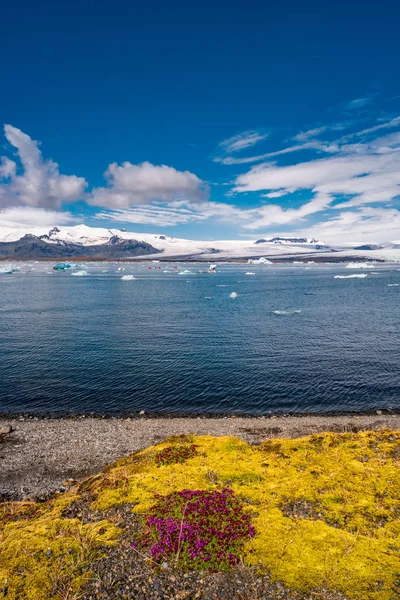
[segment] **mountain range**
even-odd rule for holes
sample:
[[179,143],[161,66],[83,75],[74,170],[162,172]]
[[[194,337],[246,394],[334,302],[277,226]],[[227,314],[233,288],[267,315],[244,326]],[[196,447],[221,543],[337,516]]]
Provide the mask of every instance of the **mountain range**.
[[0,259],[14,260],[65,259],[98,259],[110,260],[135,259],[139,257],[166,260],[224,260],[245,259],[263,257],[275,259],[292,260],[298,257],[334,261],[350,258],[356,259],[391,260],[400,261],[400,244],[390,244],[382,246],[364,244],[360,246],[328,245],[314,238],[296,237],[276,237],[251,240],[201,241],[183,239],[161,234],[147,234],[128,232],[124,229],[93,228],[84,225],[77,226],[45,228],[0,227]]

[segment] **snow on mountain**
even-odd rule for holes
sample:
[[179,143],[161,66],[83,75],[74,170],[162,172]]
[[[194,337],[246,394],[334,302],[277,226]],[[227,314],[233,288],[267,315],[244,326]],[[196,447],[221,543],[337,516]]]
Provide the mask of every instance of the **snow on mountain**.
[[[198,257],[204,260],[218,260],[239,258],[246,259],[264,256],[274,258],[289,258],[294,255],[327,255],[326,259],[338,260],[342,257],[365,258],[372,260],[383,260],[400,261],[400,248],[392,244],[385,247],[357,248],[342,245],[329,246],[313,238],[274,237],[269,239],[247,240],[224,240],[210,241],[190,240],[159,234],[147,234],[131,232],[120,229],[94,228],[82,225],[47,228],[49,227],[17,228],[0,227],[0,242],[15,242],[27,235],[32,235],[51,245],[88,247],[93,246],[117,246],[131,240],[145,243],[162,252],[162,256],[166,258],[193,258]],[[160,258],[160,254],[147,256]]]

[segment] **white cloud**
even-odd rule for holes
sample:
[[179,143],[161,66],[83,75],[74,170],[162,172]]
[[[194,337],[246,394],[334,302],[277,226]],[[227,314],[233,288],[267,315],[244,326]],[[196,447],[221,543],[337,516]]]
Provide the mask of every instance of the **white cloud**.
[[208,202],[193,204],[185,202],[165,203],[157,203],[150,206],[143,205],[125,209],[101,212],[95,215],[97,219],[161,226],[171,226],[204,221],[211,219],[227,223],[233,223],[239,226],[255,230],[275,224],[285,224],[302,220],[307,216],[324,209],[329,205],[331,198],[327,195],[322,193],[317,195],[309,202],[296,209],[285,209],[276,204],[270,204],[251,209],[241,208],[228,203]]
[[249,223],[242,225],[248,229],[258,229],[276,224],[285,224],[301,220],[310,215],[323,210],[328,207],[332,200],[329,195],[320,193],[316,195],[313,199],[306,203],[295,209],[289,208],[285,209],[278,205],[274,204],[266,205],[251,212],[256,218]]
[[74,175],[68,176],[59,173],[58,165],[50,160],[44,160],[38,147],[38,143],[20,130],[10,125],[5,125],[4,129],[6,139],[16,150],[22,168],[20,174],[16,162],[6,157],[2,158],[0,169],[0,193],[0,207],[24,205],[34,207],[59,208],[65,202],[73,202],[83,197],[85,188],[87,184],[85,179]]
[[42,208],[30,207],[23,207],[11,207],[0,210],[0,223],[1,227],[17,228],[21,226],[44,227],[52,227],[58,225],[67,225],[79,222],[79,220],[68,212],[64,211],[47,210]]
[[366,243],[376,244],[390,242],[388,241],[399,239],[400,233],[400,211],[396,209],[364,207],[356,211],[346,211],[335,215],[335,217],[307,228],[294,231],[292,235],[301,235],[314,236],[329,244],[346,243],[350,243],[356,245]]
[[259,213],[251,209],[247,210],[238,208],[230,204],[213,202],[193,203],[182,201],[178,201],[171,203],[154,203],[150,206],[146,205],[141,205],[126,209],[99,212],[95,217],[104,220],[160,226],[171,226],[204,221],[210,218],[218,219],[219,221],[240,223],[242,221],[247,221]]
[[311,139],[314,139],[325,133],[333,131],[339,131],[347,128],[352,122],[338,122],[340,123],[335,123],[327,125],[321,126],[303,131],[296,135],[293,139],[300,142],[305,142]]
[[227,165],[232,165],[245,164],[262,161],[274,157],[295,152],[313,149],[323,152],[332,153],[336,153],[339,149],[338,145],[334,143],[327,143],[316,140],[314,140],[279,150],[270,152],[264,154],[247,157],[237,158],[229,156],[225,157],[216,157],[213,161]]
[[299,190],[309,190],[315,194],[321,193],[333,195],[349,196],[347,206],[354,206],[372,202],[388,201],[400,194],[400,133],[395,133],[367,144],[360,144],[343,147],[343,153],[333,157],[309,161],[281,167],[274,163],[267,163],[254,167],[248,172],[239,176],[236,180],[234,192],[243,192],[266,191],[266,197],[275,197],[276,192],[282,197],[284,192],[289,193]]
[[347,110],[356,110],[364,107],[371,103],[372,99],[372,96],[367,96],[365,97],[361,97],[354,99],[343,105],[343,107]]
[[398,116],[393,118],[388,121],[385,121],[374,126],[348,135],[343,138],[342,137],[342,141],[354,138],[355,137],[360,137],[365,136],[380,130],[385,129],[395,128],[400,126],[400,116]]
[[208,197],[209,191],[208,185],[191,172],[187,171],[182,172],[165,165],[157,166],[147,162],[137,165],[126,162],[120,166],[115,163],[110,164],[105,174],[108,183],[108,187],[95,188],[87,198],[87,202],[93,205],[117,209],[125,209],[135,205],[143,205],[158,201],[171,202],[181,199],[192,202],[202,202]]
[[230,153],[240,151],[246,148],[253,146],[259,142],[267,138],[270,133],[262,134],[258,132],[250,130],[234,136],[227,139],[221,142],[219,146],[224,149],[226,153]]

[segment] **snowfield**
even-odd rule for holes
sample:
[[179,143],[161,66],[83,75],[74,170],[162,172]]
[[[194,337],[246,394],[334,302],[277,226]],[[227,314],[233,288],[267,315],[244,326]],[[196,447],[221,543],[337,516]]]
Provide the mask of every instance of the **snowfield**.
[[[39,237],[47,243],[61,246],[71,244],[83,246],[94,246],[114,244],[127,240],[135,240],[149,244],[163,253],[163,257],[172,259],[191,258],[198,258],[212,262],[216,260],[257,259],[264,257],[275,258],[288,258],[300,256],[304,259],[324,256],[328,262],[330,254],[334,262],[341,258],[355,259],[359,260],[400,262],[400,244],[390,243],[372,250],[365,250],[355,249],[354,246],[341,244],[328,246],[322,242],[314,239],[298,238],[272,238],[272,240],[228,240],[206,241],[182,239],[160,234],[148,234],[138,233],[117,229],[95,228],[84,225],[78,225],[69,227],[55,227],[51,229],[44,227],[23,228],[19,227],[12,228],[0,226],[0,242],[14,242],[29,234]],[[160,259],[160,254],[146,255],[146,259]],[[369,266],[355,263],[348,268],[365,268]],[[268,264],[268,261],[258,261],[258,264]]]

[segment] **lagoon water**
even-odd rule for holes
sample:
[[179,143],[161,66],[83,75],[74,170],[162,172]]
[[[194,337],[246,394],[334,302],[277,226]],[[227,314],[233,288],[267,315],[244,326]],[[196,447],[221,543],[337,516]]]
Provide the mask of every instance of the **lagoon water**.
[[[72,277],[70,271],[52,271],[52,263],[24,263],[20,272],[0,276],[0,412],[107,414],[132,413],[139,411],[169,413],[268,413],[352,411],[400,407],[400,285],[400,266],[379,265],[369,270],[346,269],[343,265],[279,265],[267,266],[220,264],[215,275],[198,273],[205,265],[135,264],[92,263],[80,264],[77,270],[87,271],[87,276]],[[335,275],[362,273],[369,274],[364,278],[335,279]],[[121,280],[122,275],[133,275],[134,279]],[[186,268],[194,273],[179,275]]]

